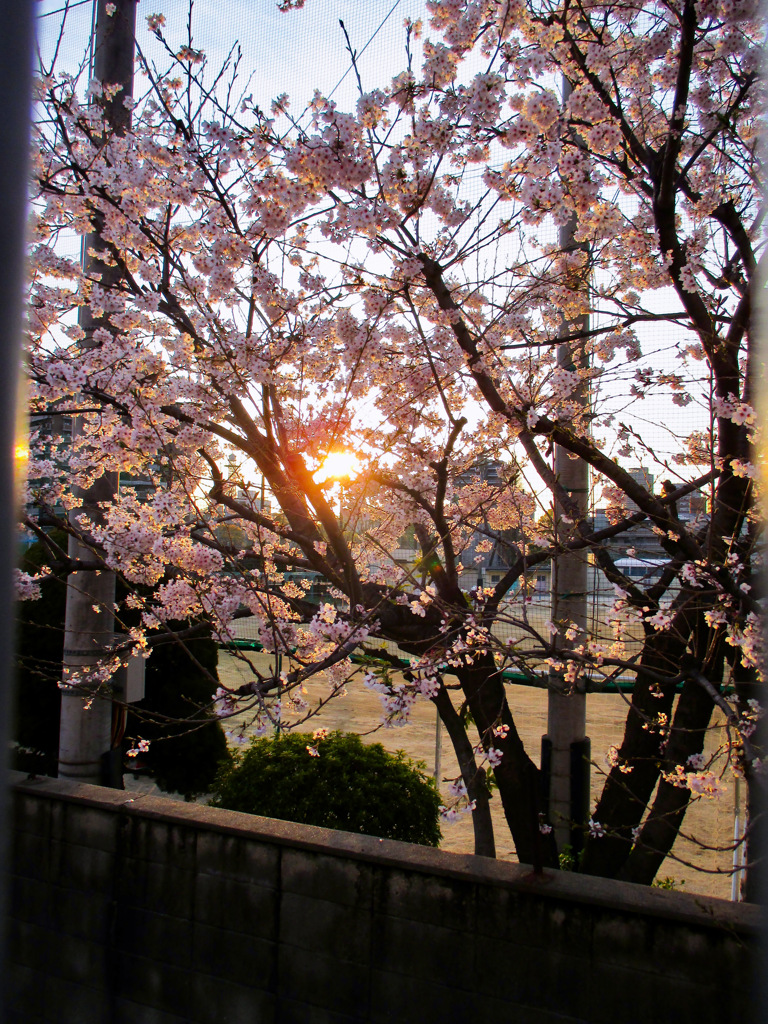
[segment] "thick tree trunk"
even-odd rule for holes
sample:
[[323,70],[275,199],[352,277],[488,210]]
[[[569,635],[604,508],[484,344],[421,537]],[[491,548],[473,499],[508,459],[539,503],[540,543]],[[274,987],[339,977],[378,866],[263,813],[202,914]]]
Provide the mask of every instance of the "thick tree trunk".
[[438,693],[432,698],[452,743],[469,798],[475,804],[472,814],[472,820],[474,832],[475,854],[495,858],[496,854],[494,834],[490,808],[490,796],[486,780],[485,770],[477,767],[473,748],[464,725],[451,700],[450,694],[441,683]]
[[[626,863],[619,876],[625,880],[650,885],[662,863],[675,842],[691,797],[691,791],[660,779],[656,796],[649,814]],[[695,682],[689,681],[685,685],[679,699],[665,755],[664,768],[671,773],[678,764],[685,766],[689,757],[703,750],[706,732],[712,717],[714,706],[710,695]]]
[[633,830],[639,826],[658,779],[661,735],[647,726],[662,714],[671,717],[675,693],[675,686],[662,687],[660,696],[651,678],[642,671],[643,666],[654,673],[668,673],[686,648],[668,633],[647,636],[625,728],[624,738],[618,753],[618,764],[611,769],[594,813],[594,819],[606,829],[606,835],[587,842],[581,870],[585,873],[615,878],[620,872],[631,850]]
[[[510,828],[519,861],[533,865],[535,869],[558,866],[557,851],[553,833],[543,835],[540,828],[544,806],[542,798],[540,771],[527,754],[516,728],[507,700],[501,675],[491,654],[477,655],[472,664],[455,670],[486,750],[493,747],[501,752],[501,760],[493,769],[507,822]],[[501,726],[507,726],[506,733],[494,735],[494,730]]]
[[[684,685],[673,718],[671,714],[675,686],[662,687],[663,697],[655,698],[640,673],[635,689],[639,707],[650,725],[662,713],[670,720],[666,731],[659,724],[653,733],[653,742],[641,739],[644,725],[639,715],[630,714],[620,755],[633,770],[626,776],[625,799],[623,805],[615,782],[609,792],[610,778],[595,815],[607,834],[589,842],[583,870],[649,885],[675,841],[691,796],[690,790],[659,779],[662,773],[674,773],[677,765],[686,766],[690,755],[702,753],[714,706],[711,694],[690,677]],[[682,605],[670,628],[657,638],[650,634],[646,639],[643,663],[653,665],[657,672],[675,675],[686,665],[719,685],[723,672],[723,647],[704,620],[700,595],[683,591],[674,604]],[[637,830],[658,778],[658,791],[641,832]],[[611,774],[622,772],[620,764]]]

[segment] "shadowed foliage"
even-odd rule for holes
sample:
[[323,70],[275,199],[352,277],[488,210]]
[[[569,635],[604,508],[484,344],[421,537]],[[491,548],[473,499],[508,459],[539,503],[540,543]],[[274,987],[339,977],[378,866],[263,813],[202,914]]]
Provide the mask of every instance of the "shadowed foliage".
[[291,821],[436,847],[442,837],[438,822],[440,799],[434,780],[426,774],[423,764],[414,762],[401,751],[394,755],[387,752],[381,744],[364,745],[358,736],[336,731],[319,740],[308,734],[294,733],[255,740],[248,749],[220,772],[216,784],[217,794],[213,802],[215,806]]

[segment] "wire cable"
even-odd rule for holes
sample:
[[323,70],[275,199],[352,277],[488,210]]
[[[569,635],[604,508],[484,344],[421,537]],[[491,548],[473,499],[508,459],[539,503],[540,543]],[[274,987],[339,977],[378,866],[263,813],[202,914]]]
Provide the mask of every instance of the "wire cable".
[[42,19],[51,16],[55,14],[66,13],[70,10],[83,5],[94,2],[94,0],[76,0],[76,2],[66,4],[65,6],[54,10],[44,12],[40,14],[36,15],[36,17]]
[[[361,50],[354,55],[356,59],[362,56],[366,50],[394,12],[401,2],[401,0],[395,0],[394,4]],[[353,68],[354,64],[350,62],[350,65],[328,95],[329,100],[332,97]]]

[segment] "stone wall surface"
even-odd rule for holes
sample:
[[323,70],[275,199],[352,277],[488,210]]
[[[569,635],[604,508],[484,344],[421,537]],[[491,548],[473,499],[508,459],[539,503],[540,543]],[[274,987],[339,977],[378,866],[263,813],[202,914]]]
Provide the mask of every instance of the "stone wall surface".
[[764,1019],[751,1002],[751,968],[759,926],[757,908],[553,871],[542,882],[525,867],[188,804],[60,781],[16,777],[10,934],[11,1024],[433,1024],[656,1024],[749,1022]]

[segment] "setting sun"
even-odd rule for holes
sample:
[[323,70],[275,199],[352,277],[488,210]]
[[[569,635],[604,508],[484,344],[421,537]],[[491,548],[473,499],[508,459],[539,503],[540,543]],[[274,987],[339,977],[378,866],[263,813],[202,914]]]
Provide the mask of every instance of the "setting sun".
[[360,463],[355,453],[342,451],[333,451],[328,454],[314,476],[316,482],[321,483],[327,480],[337,480],[352,479],[360,472]]

